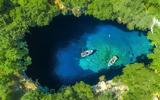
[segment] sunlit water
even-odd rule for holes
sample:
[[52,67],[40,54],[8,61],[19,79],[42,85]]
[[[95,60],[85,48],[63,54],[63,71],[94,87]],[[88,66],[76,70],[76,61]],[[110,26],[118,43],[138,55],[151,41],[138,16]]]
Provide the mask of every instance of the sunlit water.
[[[57,51],[57,55],[56,55],[58,62],[55,72],[62,82],[65,81],[69,82],[86,76],[92,74],[98,73],[100,71],[104,70],[109,69],[108,65],[107,65],[110,59],[115,55],[119,57],[118,61],[112,66],[110,67],[117,67],[122,65],[126,65],[130,63],[132,63],[136,61],[136,57],[140,56],[140,55],[149,53],[150,51],[151,46],[149,40],[144,35],[145,33],[138,31],[127,31],[127,32],[120,29],[115,26],[111,25],[97,25],[91,32],[87,32],[77,40],[74,40],[70,41],[69,45],[63,48],[61,48]],[[79,54],[85,50],[90,50],[88,49],[92,49],[97,51],[91,55],[82,59]]]
[[[105,74],[107,79],[111,79],[117,75],[123,74],[122,71],[123,67],[120,65],[125,65],[131,63],[133,63],[138,60],[139,61],[148,63],[147,59],[142,61],[140,55],[149,53],[151,48],[149,40],[142,34],[146,34],[146,32],[138,31],[128,31],[126,26],[119,24],[114,21],[101,21],[91,16],[85,16],[75,17],[70,15],[66,16],[59,15],[53,19],[49,25],[41,27],[36,27],[30,28],[31,35],[27,33],[26,38],[29,50],[29,54],[32,59],[32,64],[27,68],[26,75],[34,81],[38,81],[42,86],[46,86],[52,89],[58,90],[61,86],[66,85],[70,85],[81,80],[91,85],[96,84],[99,76]],[[83,58],[80,57],[80,53],[89,49],[93,49],[97,51],[90,56]],[[107,66],[108,62],[114,55],[117,55],[119,58],[117,62],[113,66],[109,67]]]

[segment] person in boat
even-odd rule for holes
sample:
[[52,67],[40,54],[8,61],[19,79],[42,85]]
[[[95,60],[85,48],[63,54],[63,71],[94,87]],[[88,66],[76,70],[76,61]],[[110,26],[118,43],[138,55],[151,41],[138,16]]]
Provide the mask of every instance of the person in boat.
[[110,59],[108,63],[108,67],[112,66],[112,65],[120,58],[116,55],[114,56]]
[[94,53],[95,53],[96,50],[86,50],[82,52],[81,51],[81,56],[82,58],[92,55]]

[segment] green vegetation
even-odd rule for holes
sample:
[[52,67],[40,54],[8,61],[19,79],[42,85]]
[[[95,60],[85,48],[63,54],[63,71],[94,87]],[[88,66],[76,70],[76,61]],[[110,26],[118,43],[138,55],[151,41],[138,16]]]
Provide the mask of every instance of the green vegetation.
[[[115,95],[111,93],[107,92],[103,94],[102,94],[97,97],[97,100],[117,100],[115,97]],[[95,100],[96,100],[96,99],[95,98]]]
[[86,14],[92,15],[102,20],[109,19],[116,20],[120,23],[127,24],[127,26],[130,30],[131,29],[137,28],[145,30],[150,27],[150,26],[153,16],[160,18],[160,15],[157,13],[160,9],[160,5],[158,0],[123,0],[118,0],[120,1],[114,0],[93,0],[93,2],[88,6],[88,10],[87,10]]
[[63,0],[63,3],[66,8],[65,13],[66,11],[65,15],[66,13],[71,14],[72,13],[74,15],[78,17],[79,16],[83,14],[87,8],[87,7],[91,2],[93,0],[79,0],[81,1],[77,0]]
[[[27,45],[24,39],[25,32],[27,32],[27,31],[30,26],[34,26],[38,25],[40,26],[47,25],[52,18],[52,17],[57,15],[58,14],[58,10],[56,6],[54,5],[49,4],[46,0],[1,0],[0,3],[0,45],[1,43],[0,50],[0,80],[1,78],[0,85],[0,90],[1,88],[0,95],[1,99],[4,100],[9,99],[11,95],[13,96],[17,96],[17,93],[19,93],[19,97],[21,96],[25,90],[25,89],[18,88],[22,86],[21,81],[24,78],[19,78],[19,77],[16,73],[22,74],[29,64],[31,64],[31,59],[28,55],[28,52]],[[23,92],[19,92],[19,91],[23,91]]]
[[[22,74],[31,63],[31,59],[28,55],[28,50],[27,45],[24,38],[25,34],[24,33],[28,31],[29,27],[49,25],[47,24],[56,16],[60,14],[72,14],[76,16],[79,16],[83,14],[87,15],[91,15],[99,19],[104,20],[117,20],[119,23],[126,24],[129,29],[138,29],[145,30],[149,29],[152,22],[153,17],[160,19],[160,4],[159,0],[118,0],[120,1],[115,0],[54,0],[0,0],[0,91],[0,99],[5,100],[19,100],[20,98],[23,100],[65,100],[92,100],[97,99],[102,100],[106,100],[105,97],[109,100],[115,99],[113,95],[108,93],[99,96],[92,94],[92,87],[82,82],[76,84],[65,88],[56,93],[49,92],[45,94],[42,90],[29,88],[25,86],[27,81],[24,78]],[[150,100],[155,93],[160,93],[160,56],[159,58],[160,52],[160,33],[159,35],[160,28],[156,27],[154,28],[154,32],[152,35],[149,31],[148,37],[156,47],[153,51],[153,53],[149,54],[148,57],[153,60],[151,64],[145,66],[142,64],[131,64],[124,68],[123,75],[117,77],[113,80],[124,82],[129,88],[129,92],[123,96],[125,100],[144,100],[142,99]],[[100,80],[104,80],[104,77],[101,77]],[[58,2],[62,7],[58,7]]]
[[123,71],[123,75],[120,76],[114,79],[117,81],[121,81],[126,84],[129,88],[129,92],[124,96],[125,100],[151,100],[153,98],[153,94],[157,92],[160,92],[160,84],[159,86],[160,79],[158,75],[147,68],[142,64],[136,63],[135,64],[131,64],[125,67]]
[[99,81],[106,81],[106,77],[107,76],[103,75],[99,77]]
[[58,93],[55,93],[53,96],[54,100],[65,100],[63,99],[72,100],[93,100],[94,98],[93,99],[94,96],[92,92],[92,90],[91,86],[88,85],[83,82],[81,82],[74,85],[75,86],[67,87]]
[[160,34],[160,29],[156,28],[154,30],[154,34],[148,33],[148,38],[152,40],[152,44],[155,45],[156,48],[154,49],[153,53],[149,54],[148,57],[153,60],[151,64],[150,63],[150,68],[156,72],[154,73],[156,73],[160,75],[160,57],[157,56],[160,55],[160,41],[159,40],[160,36],[159,32]]

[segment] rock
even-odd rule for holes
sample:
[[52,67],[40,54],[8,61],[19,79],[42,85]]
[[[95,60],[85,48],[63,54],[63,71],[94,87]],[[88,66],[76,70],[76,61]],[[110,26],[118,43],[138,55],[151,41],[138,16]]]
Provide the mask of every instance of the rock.
[[119,82],[116,83],[111,80],[109,81],[105,81],[107,82],[103,81],[97,83],[99,84],[93,86],[93,91],[96,93],[103,93],[107,91],[108,92],[110,92],[116,94],[117,97],[121,96],[123,93],[129,90],[128,88],[129,87]]

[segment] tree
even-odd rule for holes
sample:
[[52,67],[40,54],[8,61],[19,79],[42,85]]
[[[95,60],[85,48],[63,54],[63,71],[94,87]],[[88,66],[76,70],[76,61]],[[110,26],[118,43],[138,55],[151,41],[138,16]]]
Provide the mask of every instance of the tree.
[[156,48],[154,48],[153,53],[149,54],[148,57],[153,60],[151,64],[150,63],[150,68],[156,72],[156,73],[160,75],[160,56],[159,58],[160,52],[160,44],[159,37],[160,39],[159,29],[158,28],[154,28],[154,33],[153,34],[149,33],[148,34],[148,38],[151,40],[153,41],[151,41],[153,46],[156,46]]
[[88,7],[87,12],[86,10],[86,14],[92,15],[97,18],[103,20],[110,19],[114,19],[116,17],[113,11],[113,9],[112,0],[94,0]]
[[74,92],[77,99],[81,99],[84,100],[85,99],[89,99],[89,100],[93,99],[93,95],[91,86],[86,84],[85,83],[81,81],[80,83],[77,83],[72,87]]
[[41,100],[44,95],[45,97],[45,94],[41,91],[43,90],[36,90],[34,91],[29,91],[24,94],[21,99],[22,100]]
[[53,94],[53,96],[52,97],[56,100],[65,100],[63,99],[70,100],[93,100],[94,98],[94,97],[91,86],[86,84],[85,83],[81,81],[80,83],[76,83],[76,84],[70,87],[71,86],[69,86],[65,88],[61,91],[57,93]]
[[106,76],[105,75],[101,75],[99,78],[99,81],[106,81]]
[[0,0],[0,12],[4,10],[4,0]]
[[115,78],[116,81],[121,81],[126,84],[129,88],[128,94],[124,95],[124,99],[127,100],[144,99],[148,100],[152,99],[153,95],[155,92],[159,92],[160,88],[160,85],[157,84],[160,82],[160,80],[159,76],[152,71],[146,68],[145,67],[144,65],[139,63],[134,63],[136,64],[130,64],[126,66],[128,67],[125,67],[123,71],[123,75],[122,75],[119,77]]
[[97,100],[118,100],[118,99],[114,97],[116,96],[112,93],[106,92],[102,94],[100,94],[97,98]]
[[[27,66],[31,64],[31,59],[28,55],[28,50],[27,45],[24,38],[27,31],[28,31],[29,27],[49,25],[48,24],[52,19],[52,18],[64,12],[55,5],[55,4],[47,2],[51,0],[0,0],[0,91],[0,99],[4,100],[9,99],[20,99],[21,95],[23,100],[40,100],[38,99],[47,100],[60,100],[69,99],[69,100],[76,99],[86,99],[93,100],[95,96],[92,92],[92,86],[88,85],[83,82],[77,83],[75,85],[66,87],[61,91],[53,94],[49,93],[44,93],[40,90],[30,91],[26,91],[19,88],[21,81],[15,73],[22,74],[26,70]],[[72,14],[76,16],[79,16],[83,14],[91,15],[101,20],[116,20],[120,23],[127,24],[128,29],[137,29],[145,30],[149,29],[152,22],[152,17],[160,18],[160,13],[156,13],[160,11],[160,4],[159,0],[118,0],[120,1],[114,0],[59,0],[64,4],[66,13],[64,14]],[[124,68],[123,75],[115,78],[115,79],[122,81],[129,86],[129,92],[124,96],[125,100],[130,99],[151,99],[153,92],[159,93],[160,87],[160,79],[158,75],[160,75],[160,40],[159,42],[160,37],[158,28],[154,28],[154,34],[148,34],[148,39],[152,40],[152,44],[156,46],[152,53],[147,56],[154,61],[147,68],[142,64],[131,64]],[[103,98],[109,98],[113,96],[113,95],[107,94],[96,97],[101,100]],[[104,76],[99,79],[104,81]]]
[[[31,64],[31,59],[28,54],[28,50],[27,45],[24,38],[25,34],[25,32],[27,32],[29,27],[37,25],[41,26],[43,25],[47,25],[52,18],[52,17],[57,15],[57,13],[58,9],[54,6],[56,5],[51,5],[45,0],[32,0],[34,1],[28,0],[0,0],[0,51],[0,79],[0,90],[1,88],[0,95],[2,100],[6,100],[13,98],[16,100],[17,96],[20,98],[24,91],[26,93],[23,98],[27,97],[27,95],[30,95],[29,91],[27,92],[19,88],[19,85],[22,84],[20,80],[16,74],[15,76],[15,73],[19,73],[22,77],[22,74],[26,69],[29,64]],[[33,95],[37,95],[35,90],[33,94]]]

